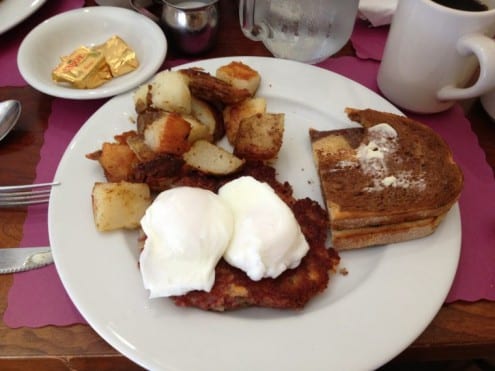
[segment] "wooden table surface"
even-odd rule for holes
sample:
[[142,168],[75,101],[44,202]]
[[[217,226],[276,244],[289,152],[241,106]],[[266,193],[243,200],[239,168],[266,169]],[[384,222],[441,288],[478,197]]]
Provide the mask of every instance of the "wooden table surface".
[[[113,349],[88,326],[78,325],[63,327],[49,326],[37,329],[28,328],[10,329],[0,322],[0,369],[21,370],[132,370],[140,368]],[[493,357],[495,353],[495,302],[481,301],[473,303],[457,302],[443,306],[432,322],[420,337],[392,362],[396,364],[405,361],[420,361]],[[40,157],[40,149],[43,143],[43,133],[47,128],[52,98],[29,87],[0,87],[0,100],[18,98],[23,104],[23,114],[17,130],[11,134],[8,141],[0,143],[0,184],[12,184],[31,183],[35,178],[35,169]],[[244,37],[239,28],[235,0],[221,0],[220,9],[222,18],[218,42],[213,50],[200,57],[204,58],[243,55],[268,56],[268,51],[259,43],[253,42]],[[466,112],[489,164],[495,171],[495,125],[486,114],[477,100],[466,106]],[[0,209],[0,247],[18,246],[23,234],[22,226],[26,215],[26,209]],[[12,275],[0,275],[0,314],[5,311],[7,304],[7,295],[12,282]],[[355,52],[349,44],[341,50],[340,55],[351,55]],[[171,49],[168,56],[181,56]],[[85,5],[93,5],[93,1],[87,1]]]

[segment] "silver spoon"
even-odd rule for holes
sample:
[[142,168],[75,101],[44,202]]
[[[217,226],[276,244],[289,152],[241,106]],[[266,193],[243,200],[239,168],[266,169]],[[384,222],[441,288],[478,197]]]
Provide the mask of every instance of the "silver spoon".
[[7,100],[0,103],[0,141],[8,134],[15,125],[20,117],[21,111],[21,103],[16,100]]

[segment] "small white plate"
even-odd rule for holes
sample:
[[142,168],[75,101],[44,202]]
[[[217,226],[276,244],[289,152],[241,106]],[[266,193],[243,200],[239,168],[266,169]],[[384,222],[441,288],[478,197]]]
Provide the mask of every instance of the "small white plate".
[[47,1],[45,0],[4,0],[0,2],[0,34],[4,33],[18,24],[35,12]]
[[[98,6],[78,9],[66,12],[48,19],[32,30],[23,41],[19,49],[17,61],[20,72],[24,79],[37,90],[52,96],[71,99],[95,99],[113,96],[131,90],[147,80],[159,69],[165,58],[167,50],[167,41],[163,32],[158,25],[146,17],[128,9],[113,7]],[[54,82],[51,77],[52,70],[58,65],[61,57],[69,54],[80,46],[93,46],[103,43],[113,35],[118,35],[135,51],[140,63],[137,69],[125,75],[113,79],[97,88],[91,89],[79,89]]]

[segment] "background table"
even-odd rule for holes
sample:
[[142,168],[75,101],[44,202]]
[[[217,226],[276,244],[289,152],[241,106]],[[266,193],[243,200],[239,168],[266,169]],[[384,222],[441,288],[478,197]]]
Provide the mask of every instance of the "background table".
[[[140,368],[112,348],[95,333],[89,326],[81,325],[62,327],[49,326],[35,329],[29,328],[10,329],[0,322],[0,369],[65,370],[71,369],[84,370],[132,370]],[[486,359],[495,355],[495,302],[480,301],[473,303],[457,302],[443,306],[431,324],[417,340],[394,360],[383,368],[387,370],[398,369],[411,362],[424,362],[454,360]],[[0,87],[0,100],[13,98],[21,100],[24,112],[18,128],[8,142],[0,144],[0,184],[29,183],[33,182],[43,140],[43,133],[47,128],[51,107],[52,98],[36,91],[30,87]],[[260,43],[252,42],[243,36],[238,25],[236,1],[222,0],[220,4],[222,18],[218,42],[214,48],[200,58],[243,55],[270,56],[269,52]],[[470,121],[491,168],[495,171],[495,125],[483,110],[478,100],[465,102],[466,114]],[[18,246],[23,234],[22,227],[27,212],[23,209],[0,209],[0,246]],[[12,282],[12,275],[0,275],[0,312],[4,313],[7,303],[7,295]],[[338,55],[354,55],[352,47],[349,43]],[[181,58],[180,54],[171,49],[167,58]],[[93,5],[93,1],[87,1],[86,5]]]

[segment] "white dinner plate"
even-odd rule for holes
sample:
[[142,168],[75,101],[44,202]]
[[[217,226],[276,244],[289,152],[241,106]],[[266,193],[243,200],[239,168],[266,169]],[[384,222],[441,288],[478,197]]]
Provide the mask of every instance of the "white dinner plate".
[[4,33],[23,21],[24,20],[39,9],[47,0],[2,0],[0,3],[0,34]]
[[[73,99],[94,99],[108,97],[120,94],[133,89],[154,75],[161,66],[165,58],[167,50],[167,41],[163,32],[157,24],[141,14],[128,9],[106,6],[97,6],[78,9],[65,12],[48,19],[33,29],[25,38],[21,44],[18,52],[17,61],[20,72],[26,82],[38,90],[52,96]],[[113,79],[106,83],[94,89],[78,89],[65,84],[56,83],[52,79],[51,74],[53,70],[60,62],[60,57],[68,55],[80,46],[92,47],[103,43],[114,35],[119,36],[135,51],[140,64],[136,70]]]
[[[285,370],[364,370],[378,367],[394,357],[416,339],[436,314],[445,299],[456,271],[460,250],[461,227],[458,205],[453,208],[434,234],[425,238],[398,244],[341,253],[341,266],[348,270],[348,275],[335,274],[325,292],[315,298],[301,311],[252,308],[223,313],[207,312],[192,308],[178,308],[168,298],[150,299],[143,286],[138,268],[137,232],[98,233],[94,225],[91,206],[91,192],[94,182],[105,180],[98,162],[87,160],[84,155],[100,148],[103,142],[112,141],[115,134],[135,128],[132,94],[128,93],[114,98],[101,107],[82,127],[67,149],[56,173],[56,178],[63,186],[53,189],[49,210],[50,239],[57,270],[66,289],[76,306],[92,327],[111,345],[135,362],[148,369],[185,371],[208,370]],[[267,98],[268,111],[286,113],[284,142],[276,164],[280,180],[290,180],[298,197],[308,196],[322,202],[318,179],[311,153],[308,128],[331,129],[353,126],[343,111],[345,107],[363,108],[367,107],[399,113],[391,104],[361,85],[337,74],[306,64],[271,58],[235,57],[261,72],[262,83],[257,95]],[[233,58],[222,58],[191,63],[213,73],[218,66],[226,64]]]

